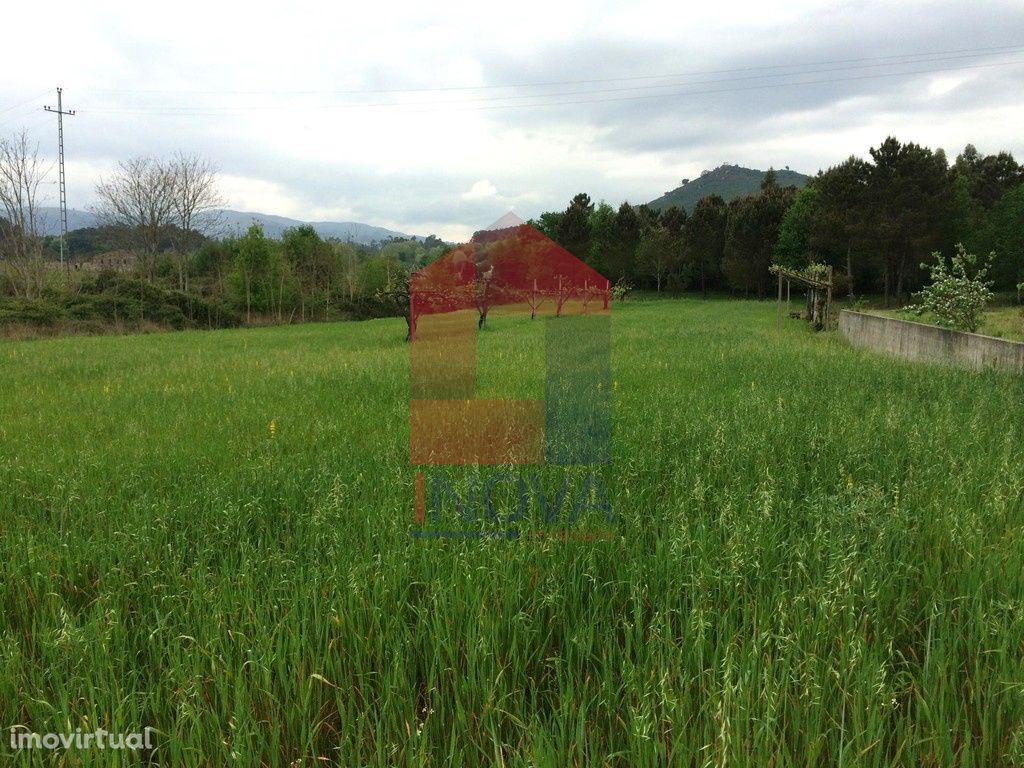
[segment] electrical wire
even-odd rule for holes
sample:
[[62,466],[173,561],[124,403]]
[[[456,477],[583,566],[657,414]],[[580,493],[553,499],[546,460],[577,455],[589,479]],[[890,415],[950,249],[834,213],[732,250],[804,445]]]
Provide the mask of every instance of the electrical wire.
[[[596,89],[553,93],[494,97],[453,101],[411,102],[344,103],[303,105],[302,109],[330,110],[372,108],[396,108],[418,112],[443,111],[481,104],[491,105],[476,107],[481,110],[531,108],[617,102],[659,98],[664,99],[769,89],[833,84],[875,79],[1012,66],[1024,64],[1024,60],[1015,60],[974,64],[966,64],[829,78],[825,79],[759,83],[701,90],[692,90],[693,86],[735,83],[746,78],[705,81],[687,84],[687,89],[660,93],[636,94],[638,90],[678,88],[678,83],[628,88]],[[194,117],[252,112],[294,110],[296,105],[261,105],[252,105],[176,107],[169,106],[113,108],[85,106],[79,109],[79,113],[114,114],[129,114]],[[564,97],[583,96],[588,97],[607,94],[626,94],[602,98],[565,99]],[[837,70],[798,73],[802,75],[824,74],[829,71],[849,71],[851,67]],[[494,102],[509,102],[516,100],[533,100],[528,103],[512,103],[490,104]],[[944,59],[935,61],[917,63],[943,63]]]
[[[505,84],[470,85],[379,89],[318,90],[204,90],[144,89],[84,89],[88,92],[118,94],[240,95],[363,95],[417,93],[526,88],[607,83],[657,79],[675,79],[707,75],[730,74],[778,69],[798,69],[845,64],[864,64],[868,62],[878,62],[874,66],[923,63],[921,57],[961,57],[970,57],[1021,52],[1023,45],[996,46],[845,59],[836,59],[796,64],[761,65],[717,70],[696,70],[688,72],[622,76],[605,78],[541,81]],[[799,71],[788,74],[807,74]]]

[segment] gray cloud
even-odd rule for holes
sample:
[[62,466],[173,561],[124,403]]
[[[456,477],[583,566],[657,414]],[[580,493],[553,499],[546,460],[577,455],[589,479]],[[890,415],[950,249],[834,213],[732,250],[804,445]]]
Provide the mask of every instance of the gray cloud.
[[[143,11],[76,9],[73,28],[51,43],[57,54],[42,61],[28,39],[12,41],[11,57],[41,62],[31,78],[11,69],[0,72],[0,132],[27,125],[49,152],[53,122],[31,98],[60,77],[79,113],[68,125],[71,205],[86,206],[96,178],[119,160],[138,154],[167,154],[179,149],[203,153],[220,164],[235,205],[301,217],[346,217],[421,233],[437,229],[467,233],[514,207],[523,217],[561,206],[578,190],[612,202],[649,200],[687,177],[723,162],[783,166],[811,172],[867,150],[888,134],[945,148],[952,158],[968,140],[985,150],[1024,152],[1019,130],[1024,110],[1015,104],[1024,72],[1024,10],[1015,2],[963,3],[910,1],[896,8],[873,2],[789,3],[776,15],[759,3],[733,3],[723,13],[649,5],[599,4],[587,15],[536,1],[499,25],[461,10],[409,5],[395,16],[370,6],[326,14],[313,5],[273,16],[233,14],[196,3],[175,18],[146,19]],[[18,7],[12,23],[29,28],[41,26],[43,9]]]

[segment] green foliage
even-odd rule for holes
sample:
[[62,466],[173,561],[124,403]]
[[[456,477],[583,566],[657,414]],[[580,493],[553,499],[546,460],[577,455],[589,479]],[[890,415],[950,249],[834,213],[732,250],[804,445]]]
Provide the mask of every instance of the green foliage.
[[330,243],[323,241],[310,224],[285,230],[281,240],[281,251],[295,280],[294,288],[299,302],[300,319],[305,320],[307,315],[327,317],[332,294],[340,282],[343,271],[343,263],[339,251]]
[[873,164],[870,169],[866,194],[870,212],[871,225],[885,295],[900,297],[906,287],[919,281],[915,268],[928,253],[942,244],[944,231],[952,213],[953,197],[945,155],[913,143],[902,143],[890,136],[879,147],[870,149]]
[[380,305],[383,316],[397,316],[405,318],[407,326],[407,340],[412,336],[411,312],[411,273],[399,265],[396,269],[389,271],[385,283],[376,291],[375,296]]
[[395,275],[403,270],[402,265],[394,258],[381,257],[365,260],[360,266],[360,280],[365,296],[373,297],[388,289]]
[[814,280],[826,280],[829,269],[828,265],[816,262],[812,262],[802,268],[793,270],[787,266],[773,263],[769,269],[770,274],[776,275],[784,268],[797,273]]
[[728,221],[728,211],[724,200],[715,194],[699,200],[688,222],[684,260],[685,264],[693,280],[706,296],[710,286],[716,282],[720,273],[725,244]]
[[680,242],[685,236],[686,226],[689,218],[686,210],[675,206],[670,206],[661,213],[660,219],[661,225],[665,227],[669,234],[676,242]]
[[815,219],[819,214],[818,204],[819,192],[815,186],[807,186],[798,192],[792,204],[787,208],[780,225],[778,236],[773,249],[772,257],[774,262],[791,269],[798,269],[806,265],[811,260],[811,242]]
[[992,270],[992,274],[998,285],[1013,287],[1024,275],[1024,183],[1001,197],[986,215],[985,225],[976,241],[985,249],[995,251],[996,259]]
[[638,273],[655,278],[656,291],[661,292],[663,283],[670,273],[677,269],[681,261],[681,254],[678,238],[673,236],[667,227],[660,225],[656,225],[645,228],[636,253],[636,261]]
[[546,212],[541,214],[537,219],[528,221],[528,223],[550,239],[557,242],[564,212]]
[[260,224],[253,224],[244,236],[234,242],[234,271],[229,280],[235,305],[240,309],[245,309],[247,321],[252,321],[253,312],[270,315],[280,321],[285,319],[284,311],[286,306],[292,307],[297,287],[292,266],[282,253],[278,243],[266,237]]
[[619,278],[611,288],[610,293],[610,297],[612,301],[620,303],[625,301],[633,291],[634,287],[629,281],[624,278]]
[[828,265],[816,262],[812,262],[801,271],[810,278],[821,280],[826,278],[828,273]]
[[585,261],[590,256],[590,241],[591,235],[590,220],[594,207],[588,194],[580,193],[571,200],[558,225],[556,241],[576,257]]
[[736,200],[729,204],[722,270],[731,286],[746,293],[753,291],[761,298],[767,294],[773,247],[777,239],[777,234],[787,208],[792,198],[792,191],[780,189],[768,176],[763,189],[758,195]]
[[241,270],[256,275],[264,273],[269,270],[273,252],[273,244],[265,235],[261,224],[255,223],[250,226],[245,235],[235,241],[235,264]]
[[937,325],[963,331],[975,332],[980,325],[982,312],[985,306],[992,299],[991,282],[985,279],[994,254],[983,260],[967,252],[962,244],[958,244],[948,266],[945,258],[938,251],[933,254],[934,264],[921,264],[922,269],[930,268],[930,283],[917,294],[918,303],[906,308],[917,315],[927,314]]
[[55,328],[67,319],[67,312],[62,302],[56,301],[51,297],[45,298],[31,299],[20,297],[0,297],[0,326],[18,326],[23,325],[44,328]]
[[589,265],[602,274],[607,275],[608,263],[608,255],[613,247],[616,212],[608,203],[601,201],[595,208],[590,217],[590,251],[586,260]]
[[612,244],[609,249],[606,263],[607,267],[606,277],[614,281],[623,280],[632,280],[635,275],[635,267],[636,251],[640,241],[641,233],[641,222],[636,209],[627,202],[623,202],[617,211],[612,232]]
[[145,280],[108,271],[87,276],[72,286],[47,289],[40,299],[0,298],[0,325],[23,325],[74,332],[125,328],[136,329],[146,324],[174,329],[228,327],[239,324],[238,314],[214,298],[204,298],[165,288]]
[[1024,183],[1024,170],[1007,151],[1001,152],[996,155],[983,156],[972,144],[968,144],[963,152],[958,156],[953,168],[954,174],[965,181],[970,196],[982,209],[990,209],[1010,190]]
[[651,207],[658,210],[664,210],[674,205],[692,213],[700,200],[710,196],[718,196],[726,202],[756,194],[760,191],[767,175],[771,172],[777,185],[782,187],[793,186],[800,188],[806,185],[810,180],[808,176],[788,169],[763,171],[732,165],[722,165],[715,169],[706,171],[697,179],[686,180],[677,188],[650,202]]
[[[664,200],[646,206],[594,204],[584,192],[573,197],[563,211],[542,213],[532,224],[615,282],[624,280],[645,289],[694,287],[704,293],[727,288],[762,297],[770,290],[769,265],[774,262],[796,270],[814,259],[834,267],[836,290],[906,295],[922,285],[926,274],[916,266],[933,250],[945,250],[960,241],[970,253],[996,252],[989,274],[996,288],[1009,292],[1024,275],[1024,172],[1008,153],[985,156],[969,145],[950,170],[943,152],[889,138],[871,150],[870,162],[854,157],[820,174],[794,197],[787,185],[799,178],[787,170],[761,173],[725,165],[686,185],[690,191],[724,178],[741,183],[747,194],[728,204],[720,196],[708,195],[694,201],[693,214]],[[117,256],[115,267],[137,259],[135,270],[163,288],[176,287],[194,299],[244,311],[247,320],[258,322],[376,316],[388,310],[379,297],[398,266],[411,271],[435,260],[449,247],[437,238],[394,240],[368,246],[323,240],[311,226],[287,230],[278,242],[257,231],[219,241],[168,236],[153,253]],[[117,227],[71,233],[72,251],[101,255],[133,244]],[[0,271],[0,294],[15,294],[10,269]],[[53,324],[51,311],[25,315]]]
[[852,155],[846,161],[821,173],[815,178],[813,185],[818,194],[816,205],[817,212],[812,221],[809,242],[810,248],[831,264],[846,268],[851,290],[856,282],[866,289],[875,269],[873,239],[869,199],[869,187],[872,165]]

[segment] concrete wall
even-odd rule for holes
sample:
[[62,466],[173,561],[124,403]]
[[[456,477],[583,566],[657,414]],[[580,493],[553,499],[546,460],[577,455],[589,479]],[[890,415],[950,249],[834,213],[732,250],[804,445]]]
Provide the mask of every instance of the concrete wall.
[[839,322],[840,331],[853,345],[911,360],[943,362],[979,369],[992,367],[1024,374],[1024,343],[946,329],[924,324],[846,310],[841,310]]

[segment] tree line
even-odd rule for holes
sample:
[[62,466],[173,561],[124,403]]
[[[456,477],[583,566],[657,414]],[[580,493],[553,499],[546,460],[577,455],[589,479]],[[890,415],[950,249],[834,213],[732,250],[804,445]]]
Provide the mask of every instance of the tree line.
[[261,316],[278,322],[335,319],[341,317],[367,317],[392,313],[391,301],[384,297],[398,279],[439,257],[449,246],[433,236],[424,239],[396,239],[375,245],[363,245],[322,238],[310,224],[287,229],[279,240],[268,237],[259,224],[252,224],[244,235],[206,241],[192,256],[192,269],[204,279],[204,293],[218,297],[244,313],[247,323]]
[[53,324],[82,321],[151,322],[178,327],[221,326],[241,323],[319,320],[392,314],[394,308],[385,291],[397,277],[439,257],[449,246],[436,237],[387,240],[369,245],[322,238],[310,224],[286,230],[280,239],[269,238],[255,222],[243,235],[227,233],[218,212],[225,205],[219,191],[217,168],[202,156],[178,153],[168,158],[136,157],[120,163],[112,175],[97,182],[95,212],[102,225],[69,233],[66,244],[73,260],[66,271],[57,270],[58,238],[42,235],[37,192],[47,173],[25,133],[0,142],[0,297],[9,297],[0,307],[0,323]]
[[[717,195],[702,198],[690,212],[674,206],[662,211],[643,205],[596,203],[584,192],[573,196],[565,210],[543,213],[530,223],[619,286],[708,293],[725,291],[762,298],[771,291],[773,263],[799,270],[813,264],[830,265],[849,295],[875,294],[900,302],[923,285],[931,253],[952,253],[957,243],[974,253],[994,253],[990,274],[996,290],[1009,291],[1024,282],[1024,170],[1007,151],[985,156],[970,144],[949,164],[944,152],[889,137],[864,158],[854,156],[816,175],[803,190],[781,185],[770,170],[757,193],[727,202]],[[150,320],[179,327],[373,316],[396,312],[395,288],[409,272],[435,260],[451,246],[436,238],[398,240],[368,245],[322,239],[311,226],[299,226],[272,240],[256,224],[243,234],[226,235],[217,212],[222,206],[216,166],[201,156],[179,153],[167,158],[137,157],[120,163],[115,172],[95,185],[100,228],[71,232],[67,241],[73,255],[121,253],[124,257],[114,268],[61,272],[55,268],[56,238],[42,236],[37,193],[49,173],[23,132],[0,142],[0,300],[0,322],[91,319],[133,322]]]
[[585,192],[574,196],[564,211],[542,213],[532,224],[612,280],[655,290],[729,291],[762,298],[770,291],[772,263],[800,270],[812,264],[832,265],[849,295],[879,294],[887,301],[901,301],[921,287],[928,274],[923,266],[935,251],[951,253],[958,242],[975,252],[996,253],[991,274],[998,290],[1013,290],[1024,277],[1024,170],[1007,151],[985,156],[969,144],[951,165],[944,152],[888,137],[864,159],[855,156],[819,173],[802,189],[779,186],[774,171],[767,172],[758,193],[727,202],[716,194],[700,199],[691,212],[674,206],[662,211],[625,202],[616,209],[604,201],[595,205]]

